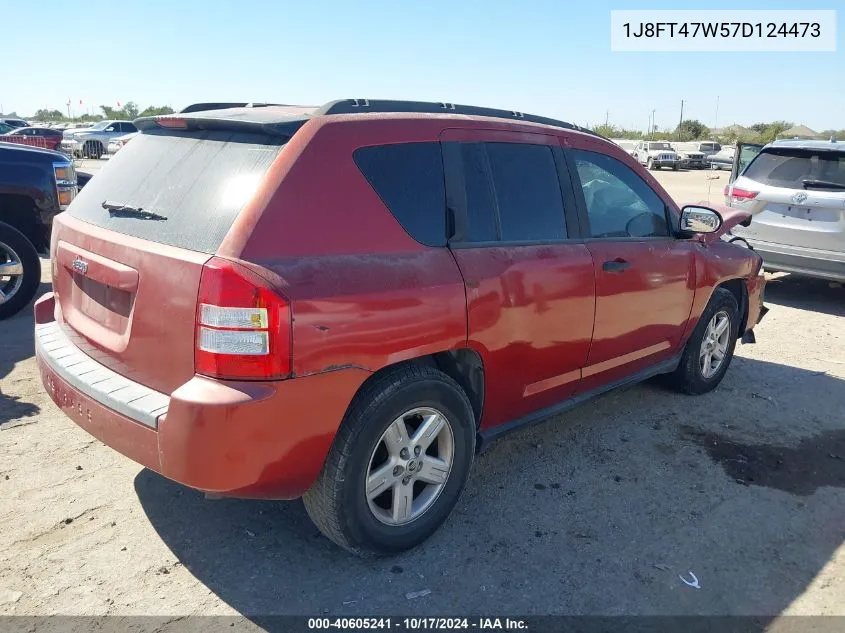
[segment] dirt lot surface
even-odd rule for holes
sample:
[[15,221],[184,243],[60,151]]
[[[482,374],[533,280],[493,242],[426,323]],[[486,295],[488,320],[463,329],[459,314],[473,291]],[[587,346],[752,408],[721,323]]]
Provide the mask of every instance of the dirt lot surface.
[[[500,441],[477,459],[467,490],[450,521],[421,548],[393,559],[368,561],[351,557],[320,536],[299,503],[211,500],[151,473],[93,439],[58,411],[42,390],[33,357],[32,318],[29,310],[0,325],[0,614],[339,614],[741,614],[845,614],[845,289],[783,275],[771,278],[766,296],[771,311],[757,329],[757,345],[737,346],[737,356],[718,391],[699,397],[681,396],[652,383],[617,392]],[[704,199],[710,184],[718,202],[727,174],[708,182],[708,172],[658,172],[658,177],[679,200]],[[49,291],[49,266],[44,262],[44,291]],[[700,588],[684,584],[693,572]]]

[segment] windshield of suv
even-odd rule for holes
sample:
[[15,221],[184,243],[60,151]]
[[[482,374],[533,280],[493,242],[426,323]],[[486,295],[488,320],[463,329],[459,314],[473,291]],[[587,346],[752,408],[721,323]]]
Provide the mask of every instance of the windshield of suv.
[[111,121],[101,121],[91,126],[91,129],[96,130],[102,130],[109,126],[111,123]]
[[748,166],[743,173],[744,176],[762,184],[788,188],[831,188],[836,189],[845,188],[845,151],[836,151],[782,147],[772,147],[763,150]]
[[649,143],[648,148],[650,150],[671,150],[671,147],[669,143]]

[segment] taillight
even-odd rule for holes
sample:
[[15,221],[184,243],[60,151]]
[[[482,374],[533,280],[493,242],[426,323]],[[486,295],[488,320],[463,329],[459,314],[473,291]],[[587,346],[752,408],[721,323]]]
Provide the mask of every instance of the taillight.
[[243,266],[230,261],[215,257],[203,266],[200,285],[196,318],[195,368],[197,373],[224,379],[267,380],[284,378],[290,375],[291,351],[290,306],[286,300],[271,289],[267,281]]
[[725,195],[733,199],[741,201],[753,200],[760,192],[741,189],[735,186],[726,186],[725,191]]

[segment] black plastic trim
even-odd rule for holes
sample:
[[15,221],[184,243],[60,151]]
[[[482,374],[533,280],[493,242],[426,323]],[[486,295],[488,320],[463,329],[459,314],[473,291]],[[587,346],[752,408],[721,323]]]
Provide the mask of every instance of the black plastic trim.
[[541,116],[519,112],[484,107],[438,102],[431,102],[396,100],[345,99],[330,102],[322,106],[315,111],[314,115],[326,115],[372,113],[418,113],[441,114],[458,114],[472,116],[483,116],[521,122],[526,121],[559,128],[572,130],[600,138],[605,138],[591,130],[563,121]]
[[669,373],[675,370],[680,362],[683,352],[667,360],[662,361],[622,379],[565,400],[546,408],[536,411],[521,418],[478,432],[477,452],[482,452],[495,440],[514,431],[541,422],[575,407],[600,395],[616,389],[637,384],[657,375]]

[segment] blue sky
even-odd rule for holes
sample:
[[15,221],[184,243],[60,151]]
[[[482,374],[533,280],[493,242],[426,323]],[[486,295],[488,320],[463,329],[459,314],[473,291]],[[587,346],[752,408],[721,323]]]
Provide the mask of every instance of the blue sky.
[[[0,59],[13,61],[15,81],[2,82],[0,105],[26,115],[41,107],[63,108],[68,98],[86,108],[136,101],[140,106],[168,104],[176,108],[202,100],[235,100],[314,104],[345,97],[394,98],[453,102],[520,110],[587,124],[602,123],[608,110],[611,123],[645,129],[652,108],[660,128],[677,124],[681,99],[685,100],[684,115],[713,126],[719,96],[718,125],[785,119],[820,129],[845,127],[845,56],[840,35],[836,53],[610,53],[610,9],[696,8],[675,2],[497,0],[324,2],[242,0],[196,4],[177,0],[134,3],[87,1],[68,4],[60,1],[30,0],[21,11],[30,17],[47,16],[38,29],[6,28],[0,44]],[[722,2],[710,0],[696,6],[709,9],[845,9],[842,0],[820,4],[801,2]]]

